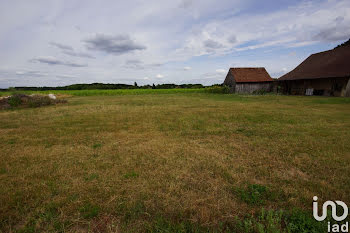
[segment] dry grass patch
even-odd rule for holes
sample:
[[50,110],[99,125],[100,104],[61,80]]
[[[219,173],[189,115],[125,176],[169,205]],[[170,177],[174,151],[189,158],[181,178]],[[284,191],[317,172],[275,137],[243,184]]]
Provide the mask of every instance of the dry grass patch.
[[324,103],[327,98],[272,96],[242,96],[203,94],[164,95],[129,95],[97,97],[71,97],[68,104],[38,109],[21,109],[13,111],[1,111],[0,138],[1,153],[0,172],[0,229],[7,231],[21,230],[80,232],[86,231],[97,232],[151,231],[164,228],[188,230],[219,229],[223,226],[233,226],[236,218],[252,214],[260,213],[261,209],[290,209],[294,207],[310,212],[312,196],[317,195],[325,199],[339,199],[349,203],[350,149],[350,110],[348,102]]

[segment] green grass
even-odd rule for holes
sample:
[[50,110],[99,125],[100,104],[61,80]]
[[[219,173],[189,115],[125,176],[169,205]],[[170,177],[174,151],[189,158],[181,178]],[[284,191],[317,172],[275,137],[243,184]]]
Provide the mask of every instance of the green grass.
[[273,195],[266,186],[257,184],[253,184],[249,185],[245,188],[238,188],[234,190],[240,198],[243,201],[249,204],[254,205],[261,205],[265,203],[267,199],[272,199]]
[[61,95],[69,95],[67,104],[42,107],[5,110],[0,111],[0,232],[207,232],[326,232],[325,224],[316,222],[312,217],[312,196],[317,195],[321,202],[327,200],[341,200],[349,204],[350,182],[350,104],[347,98],[336,98],[268,95],[261,96],[245,95],[228,95],[186,91],[182,93],[173,89],[163,91],[147,90],[143,93],[108,91],[111,95],[86,91],[86,96],[80,96],[84,92],[62,92]]

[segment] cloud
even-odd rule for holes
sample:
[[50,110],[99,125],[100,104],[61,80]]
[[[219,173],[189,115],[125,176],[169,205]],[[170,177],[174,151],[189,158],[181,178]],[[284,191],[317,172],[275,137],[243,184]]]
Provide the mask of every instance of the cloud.
[[73,51],[74,49],[70,46],[55,42],[50,42],[49,44],[60,49],[64,50]]
[[343,16],[338,16],[330,23],[333,25],[323,28],[321,28],[319,32],[312,37],[313,40],[329,42],[335,41],[346,40],[350,37],[350,29],[348,25],[349,21],[348,23]]
[[[295,47],[304,47],[321,42],[325,43],[333,43],[346,40],[350,37],[350,17],[347,13],[350,9],[350,5],[349,1],[340,0],[338,1],[331,0],[329,1],[303,1],[299,3],[294,2],[285,7],[278,9],[271,9],[271,11],[260,13],[247,12],[234,14],[226,17],[217,16],[214,20],[209,20],[192,26],[190,33],[187,34],[182,48],[178,48],[175,54],[185,59],[195,56],[209,55],[222,56],[248,50],[253,50],[277,47],[284,48]],[[240,35],[238,40],[236,35]]]
[[131,60],[127,60],[125,63],[124,67],[128,69],[143,69],[145,68],[143,62],[141,60],[133,59]]
[[288,56],[296,56],[296,51],[290,51],[292,52],[288,53]]
[[182,0],[180,3],[179,7],[182,8],[186,9],[187,8],[191,7],[193,5],[193,1],[195,0]]
[[82,52],[68,51],[62,51],[64,54],[75,57],[88,58],[94,59],[95,57],[87,53]]
[[75,57],[88,58],[96,58],[88,53],[80,52],[75,51],[73,47],[59,43],[55,42],[50,42],[49,44],[57,48],[61,49],[62,53],[63,53],[67,55]]
[[322,41],[328,42],[345,40],[349,39],[350,35],[350,28],[348,27],[341,28],[335,27],[331,27],[333,28],[327,28],[323,29],[318,33],[312,37],[313,40]]
[[219,73],[226,73],[227,71],[223,69],[216,69],[216,72]]
[[218,42],[211,39],[207,39],[209,40],[204,41],[204,46],[210,49],[216,49],[221,48],[224,46]]
[[232,44],[233,44],[237,42],[237,39],[235,35],[232,35],[228,37],[227,41]]
[[196,78],[188,80],[191,83],[201,83],[205,85],[218,84],[224,83],[223,82],[225,77],[224,77],[222,73],[216,72],[207,72],[209,73],[204,73],[200,75],[200,78]]
[[164,75],[160,74],[157,74],[156,77],[157,79],[161,79],[164,78]]
[[145,50],[146,46],[139,44],[134,41],[127,35],[120,35],[114,36],[101,34],[97,34],[92,38],[84,40],[88,49],[93,50],[102,51],[111,54],[115,55],[119,55],[139,50]]
[[130,59],[126,61],[123,67],[127,69],[133,69],[140,70],[150,68],[159,67],[163,65],[163,63],[153,63],[147,64],[140,60],[136,59]]
[[188,71],[192,69],[191,67],[187,66],[183,68],[185,71]]
[[74,79],[79,78],[77,76],[64,74],[58,74],[60,75],[56,75],[56,77],[66,79]]
[[88,65],[86,64],[78,63],[67,61],[63,61],[58,59],[54,57],[39,57],[30,60],[31,62],[35,62],[44,63],[50,65],[59,65],[73,67],[85,67]]
[[14,74],[21,76],[34,76],[39,77],[48,76],[49,74],[44,72],[32,70],[19,70],[14,72],[16,73]]
[[[20,73],[1,74],[0,86],[13,86],[15,83],[4,83],[4,79],[14,76],[19,79],[18,83],[37,85],[62,85],[61,81],[55,80],[55,73],[70,74],[79,78],[66,78],[67,82],[114,82],[119,76],[132,83],[136,77],[142,78],[148,75],[150,82],[177,82],[184,78],[188,80],[203,79],[202,73],[211,73],[220,80],[226,75],[215,71],[219,68],[228,69],[232,63],[242,66],[263,66],[273,73],[280,72],[283,67],[291,70],[312,53],[332,48],[350,36],[350,13],[350,0],[333,0],[269,1],[262,3],[262,1],[222,0],[217,1],[203,0],[186,0],[166,1],[150,0],[146,2],[124,1],[120,3],[111,1],[106,8],[96,1],[89,1],[77,10],[79,6],[73,1],[68,1],[63,4],[53,4],[49,1],[37,3],[29,3],[16,4],[13,0],[0,6],[0,16],[2,20],[0,26],[0,65]],[[35,70],[39,69],[43,72],[51,74],[46,78],[32,78],[21,73],[24,69]],[[26,62],[31,58],[36,58],[41,54],[52,56],[56,58],[35,60],[36,64]],[[75,61],[80,66],[88,62],[88,67],[81,69],[73,69]],[[156,74],[166,74],[163,80],[156,79]],[[92,55],[99,59],[84,60]],[[192,70],[187,71],[184,67],[191,65]],[[292,51],[296,51],[296,55],[288,54]],[[104,56],[108,54],[122,56]],[[92,32],[100,32],[97,36]],[[166,65],[160,69],[161,63]],[[93,19],[87,20],[93,14]]]

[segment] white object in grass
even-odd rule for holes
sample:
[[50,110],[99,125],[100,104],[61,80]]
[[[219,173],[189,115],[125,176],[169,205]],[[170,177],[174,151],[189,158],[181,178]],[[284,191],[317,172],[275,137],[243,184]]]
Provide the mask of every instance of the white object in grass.
[[56,98],[57,97],[53,94],[48,94],[48,97],[51,99],[55,100]]

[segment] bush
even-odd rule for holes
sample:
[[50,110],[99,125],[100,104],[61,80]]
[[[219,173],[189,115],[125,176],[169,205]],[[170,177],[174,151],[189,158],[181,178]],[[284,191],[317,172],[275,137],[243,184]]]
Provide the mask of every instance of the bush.
[[6,98],[1,98],[0,101],[0,109],[6,109],[20,107],[38,107],[51,105],[59,103],[64,103],[68,102],[66,100],[52,99],[50,97],[42,95],[28,95],[15,93],[11,96]]
[[55,101],[49,98],[48,96],[35,95],[28,99],[28,106],[31,107],[38,107],[50,105],[54,103]]
[[17,107],[22,104],[22,99],[23,95],[21,94],[15,94],[13,95],[7,99],[7,103],[12,107]]
[[230,93],[230,88],[227,86],[213,86],[211,87],[205,88],[205,92],[209,93],[220,94],[226,94]]

